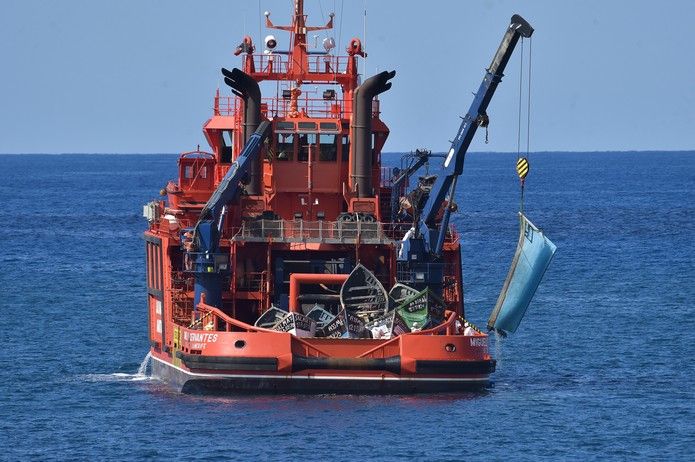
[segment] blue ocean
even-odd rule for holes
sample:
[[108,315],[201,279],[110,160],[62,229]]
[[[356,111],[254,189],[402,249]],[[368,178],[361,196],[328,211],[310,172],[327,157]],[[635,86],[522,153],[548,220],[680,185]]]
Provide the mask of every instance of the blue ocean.
[[[217,397],[181,395],[137,372],[148,350],[142,207],[177,173],[175,155],[0,155],[0,215],[5,243],[0,256],[2,327],[0,334],[0,460],[9,460],[343,460],[347,459],[486,460],[693,460],[695,449],[695,152],[637,152],[633,153],[531,153],[525,200],[525,213],[559,248],[517,334],[491,343],[499,365],[491,388],[481,393],[398,396],[300,396]],[[514,252],[518,235],[519,185],[514,169],[516,154],[470,154],[459,187],[456,227],[462,233],[466,316],[483,327],[499,293]],[[399,156],[389,155],[387,161],[396,166]]]

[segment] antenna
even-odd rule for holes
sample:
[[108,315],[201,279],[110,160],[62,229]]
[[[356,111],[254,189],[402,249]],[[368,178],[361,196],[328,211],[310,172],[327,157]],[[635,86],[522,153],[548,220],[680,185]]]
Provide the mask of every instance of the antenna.
[[260,41],[262,37],[262,19],[261,0],[258,0],[258,23],[259,31],[258,40]]
[[[366,51],[367,48],[366,44],[367,42],[367,0],[364,0],[364,5],[363,28],[363,36],[362,43]],[[364,72],[365,78],[368,74],[367,63],[367,55],[365,52],[364,59]]]

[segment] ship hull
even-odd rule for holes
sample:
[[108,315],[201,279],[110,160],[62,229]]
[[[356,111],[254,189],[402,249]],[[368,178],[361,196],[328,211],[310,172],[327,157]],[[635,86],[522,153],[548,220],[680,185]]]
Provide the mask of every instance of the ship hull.
[[[202,331],[187,327],[169,325],[175,340],[164,349],[152,344],[153,375],[184,393],[408,393],[458,391],[486,388],[496,363],[488,353],[488,336],[479,332],[469,335],[454,333],[457,329],[458,315],[450,311],[446,322],[429,330],[405,334],[388,339],[300,338],[290,333],[249,326],[231,318],[215,308],[200,303],[200,308],[212,319],[211,326],[228,323],[227,329],[218,331]],[[230,323],[245,331],[233,331],[228,328]]]
[[[179,392],[191,394],[281,394],[286,393],[299,394],[303,393],[312,394],[322,393],[341,394],[399,394],[445,392],[482,391],[490,386],[489,374],[472,374],[468,376],[435,376],[407,377],[390,374],[367,374],[356,371],[314,371],[297,374],[271,374],[249,372],[233,373],[203,372],[187,370],[162,359],[153,356],[152,373],[154,377],[164,382]],[[488,366],[494,370],[494,361]]]

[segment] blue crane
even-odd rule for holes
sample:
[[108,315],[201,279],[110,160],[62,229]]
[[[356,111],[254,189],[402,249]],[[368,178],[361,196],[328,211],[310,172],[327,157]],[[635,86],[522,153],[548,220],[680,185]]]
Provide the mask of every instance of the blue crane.
[[208,200],[201,212],[200,217],[193,230],[192,243],[191,249],[187,251],[186,259],[190,262],[190,272],[194,273],[195,284],[194,289],[194,308],[200,301],[201,295],[205,294],[206,303],[221,308],[224,276],[230,272],[228,255],[220,251],[219,243],[224,222],[227,204],[236,199],[243,188],[242,183],[248,179],[250,168],[258,157],[263,143],[270,133],[270,122],[264,120],[249,138],[240,154],[232,164],[222,180]]
[[479,126],[487,127],[488,121],[486,110],[502,77],[505,68],[519,39],[531,37],[534,30],[530,24],[519,15],[513,15],[500,45],[466,114],[462,119],[459,129],[444,160],[441,171],[438,175],[427,200],[419,215],[419,220],[413,224],[413,230],[407,234],[403,241],[403,247],[398,260],[405,261],[414,269],[430,276],[425,278],[425,282],[431,282],[436,286],[441,274],[441,268],[437,268],[435,262],[441,255],[451,213],[451,207],[447,206],[440,222],[435,221],[445,200],[452,205],[458,177],[462,174],[466,153]]

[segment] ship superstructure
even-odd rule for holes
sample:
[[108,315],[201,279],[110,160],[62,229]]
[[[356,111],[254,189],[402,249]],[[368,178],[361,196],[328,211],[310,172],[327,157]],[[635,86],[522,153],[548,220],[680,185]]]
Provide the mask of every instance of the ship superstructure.
[[465,320],[459,235],[449,223],[457,177],[462,173],[464,156],[477,127],[488,123],[485,110],[518,39],[534,31],[520,16],[514,16],[476,97],[443,161],[443,171],[437,178],[425,176],[413,181],[415,171],[435,156],[423,150],[411,154],[400,169],[381,167],[381,153],[390,132],[382,118],[378,95],[389,90],[396,71],[385,71],[362,80],[357,66],[366,53],[357,37],[349,41],[346,55],[336,54],[334,39],[326,38],[318,50],[311,46],[310,31],[332,29],[334,16],[323,26],[308,26],[302,0],[295,0],[291,25],[276,26],[266,12],[266,28],[289,33],[289,50],[279,52],[275,36],[267,36],[261,53],[251,38],[245,36],[235,52],[242,60],[241,68],[221,70],[232,95],[216,92],[212,117],[202,126],[211,151],[184,152],[179,158],[179,179],[168,183],[163,198],[144,207],[150,226],[146,233],[149,330],[154,374],[187,391],[333,391],[374,392],[447,390],[486,386],[495,364],[488,351],[488,336]]

